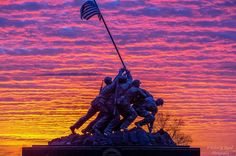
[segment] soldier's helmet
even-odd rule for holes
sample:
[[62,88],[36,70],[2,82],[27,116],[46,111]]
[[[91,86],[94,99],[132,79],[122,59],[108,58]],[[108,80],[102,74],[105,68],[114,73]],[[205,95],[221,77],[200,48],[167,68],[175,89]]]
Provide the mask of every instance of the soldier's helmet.
[[119,79],[119,83],[126,83],[127,81],[127,77],[125,76],[121,76]]
[[158,106],[162,106],[164,104],[164,100],[162,98],[158,98],[156,101],[156,105]]
[[110,77],[105,77],[104,80],[105,84],[108,85],[112,83],[112,78]]
[[141,81],[139,80],[134,80],[132,83],[132,85],[139,88],[140,87]]

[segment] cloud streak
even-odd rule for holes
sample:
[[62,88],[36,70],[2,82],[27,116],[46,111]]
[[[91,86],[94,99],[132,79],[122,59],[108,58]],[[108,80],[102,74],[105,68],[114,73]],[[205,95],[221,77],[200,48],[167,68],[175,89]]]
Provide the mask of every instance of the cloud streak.
[[[225,127],[231,131],[235,137],[235,121],[233,117],[236,112],[235,108],[236,90],[236,37],[235,24],[236,14],[235,1],[231,0],[224,1],[218,0],[213,1],[203,0],[199,1],[153,0],[148,1],[142,0],[136,1],[132,0],[116,1],[105,0],[98,2],[103,14],[124,59],[134,78],[142,80],[142,87],[148,90],[156,97],[163,97],[166,101],[166,106],[159,111],[169,111],[178,117],[182,117],[186,122],[185,132],[193,134],[194,146],[206,146],[213,142],[217,142],[219,134],[226,139],[224,143],[218,142],[221,146],[231,145],[236,141],[225,133]],[[53,1],[40,0],[36,2],[29,0],[13,1],[7,0],[0,3],[0,108],[4,113],[0,116],[0,121],[12,121],[0,123],[1,133],[13,139],[12,134],[22,134],[35,135],[47,140],[63,135],[69,126],[79,117],[83,115],[94,97],[98,94],[102,79],[106,76],[114,77],[122,66],[103,24],[95,17],[88,21],[80,20],[79,8],[84,1],[76,0]],[[209,139],[205,139],[205,129],[209,129]],[[32,125],[36,125],[39,131],[35,132],[35,126],[26,125],[25,121]],[[13,144],[18,141],[12,139],[6,141]],[[43,133],[46,128],[48,135],[46,139]],[[17,128],[10,128],[16,124]],[[23,144],[31,144],[27,141]]]

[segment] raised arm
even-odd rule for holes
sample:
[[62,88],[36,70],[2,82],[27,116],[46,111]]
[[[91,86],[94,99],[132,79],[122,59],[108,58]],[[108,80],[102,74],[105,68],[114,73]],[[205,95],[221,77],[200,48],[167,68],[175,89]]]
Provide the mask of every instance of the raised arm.
[[114,80],[112,82],[109,86],[106,86],[106,91],[103,92],[112,91],[115,89],[118,82],[119,76],[120,78],[125,70],[124,68],[121,68],[118,73]]
[[116,77],[114,78],[113,83],[116,83],[118,80],[121,75],[122,77],[122,75],[125,70],[124,68],[121,68],[118,73]]
[[132,82],[133,80],[132,76],[129,70],[126,70],[127,80],[128,82]]

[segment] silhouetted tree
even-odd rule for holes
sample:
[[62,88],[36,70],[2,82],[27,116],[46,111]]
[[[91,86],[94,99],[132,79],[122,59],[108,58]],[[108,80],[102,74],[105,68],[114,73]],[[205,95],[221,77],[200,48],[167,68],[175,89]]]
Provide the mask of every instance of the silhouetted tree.
[[156,121],[154,126],[154,130],[165,129],[163,130],[167,131],[177,145],[189,145],[192,141],[192,139],[190,135],[184,134],[181,130],[184,125],[184,121],[182,119],[174,117],[174,116],[169,113],[158,113]]

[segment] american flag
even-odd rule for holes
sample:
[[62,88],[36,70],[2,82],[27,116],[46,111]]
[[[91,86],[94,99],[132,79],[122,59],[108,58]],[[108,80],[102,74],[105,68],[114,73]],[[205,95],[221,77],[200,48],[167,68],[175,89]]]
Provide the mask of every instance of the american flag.
[[80,10],[81,15],[81,19],[85,19],[88,20],[95,15],[98,15],[99,20],[101,20],[102,16],[96,3],[92,0],[89,0],[83,4]]

